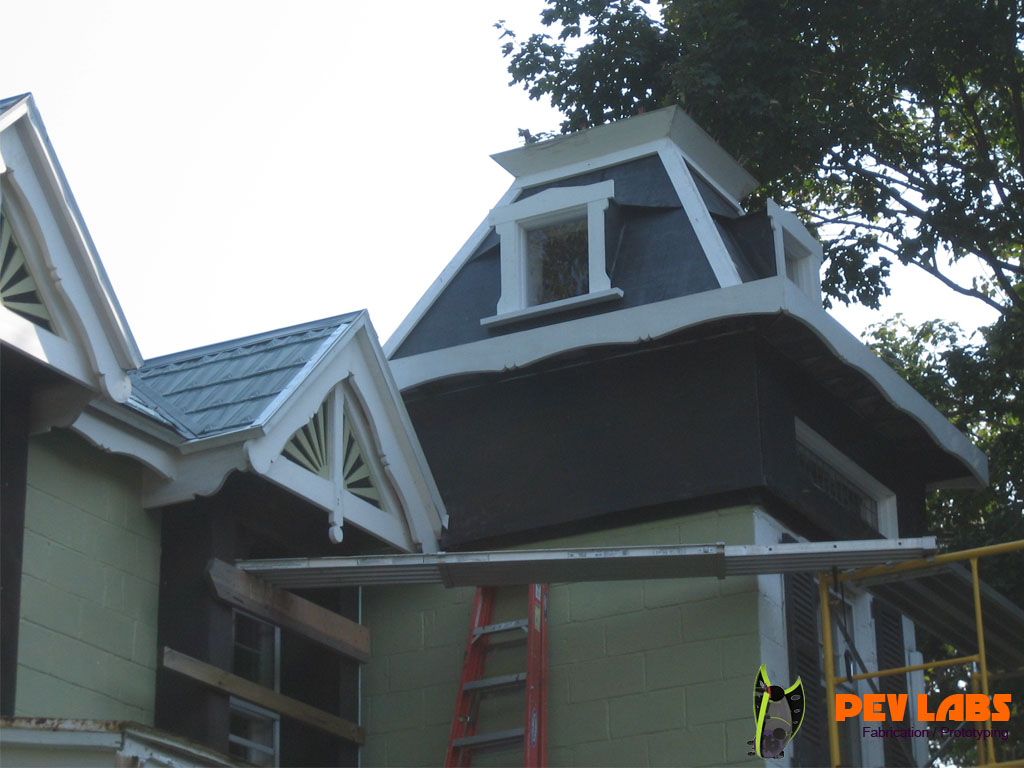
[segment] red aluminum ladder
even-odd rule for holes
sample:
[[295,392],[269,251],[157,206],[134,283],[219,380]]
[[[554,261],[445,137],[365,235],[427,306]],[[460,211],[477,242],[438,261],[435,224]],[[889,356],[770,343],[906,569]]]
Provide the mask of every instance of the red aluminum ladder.
[[[446,768],[464,768],[470,766],[472,749],[509,747],[522,742],[524,766],[528,768],[546,768],[547,640],[547,584],[530,584],[529,590],[527,618],[492,624],[497,589],[493,587],[480,587],[476,593],[457,700],[444,764]],[[477,734],[476,729],[480,695],[485,693],[525,684],[525,727]],[[483,678],[491,635],[525,630],[527,649],[526,672]]]

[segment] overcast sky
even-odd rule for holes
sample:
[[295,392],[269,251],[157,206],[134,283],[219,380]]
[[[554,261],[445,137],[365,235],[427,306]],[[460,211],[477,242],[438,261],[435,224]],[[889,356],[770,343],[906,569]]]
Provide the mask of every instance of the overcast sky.
[[[149,357],[367,307],[383,343],[512,181],[488,155],[520,145],[517,129],[552,130],[560,121],[556,113],[510,85],[494,22],[503,18],[523,34],[538,28],[541,0],[444,0],[440,2],[240,1],[0,0],[5,35],[0,48],[0,98],[31,90],[143,356]],[[897,284],[884,315],[901,309],[916,321],[940,315],[976,325],[993,317],[943,289],[925,293],[926,279],[912,274]],[[884,316],[863,311],[839,316],[854,331]]]

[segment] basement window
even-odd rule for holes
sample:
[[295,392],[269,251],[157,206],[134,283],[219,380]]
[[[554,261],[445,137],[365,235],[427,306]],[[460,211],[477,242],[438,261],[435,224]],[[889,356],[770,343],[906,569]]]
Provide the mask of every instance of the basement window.
[[895,494],[871,475],[801,421],[796,419],[796,459],[800,472],[811,484],[825,495],[844,513],[858,517],[886,538],[898,538],[898,524]]
[[494,316],[480,320],[483,326],[496,325],[623,297],[621,289],[612,287],[608,273],[605,237],[605,213],[614,195],[614,182],[609,180],[585,186],[550,188],[494,210],[487,221],[494,226],[500,239],[501,291]]

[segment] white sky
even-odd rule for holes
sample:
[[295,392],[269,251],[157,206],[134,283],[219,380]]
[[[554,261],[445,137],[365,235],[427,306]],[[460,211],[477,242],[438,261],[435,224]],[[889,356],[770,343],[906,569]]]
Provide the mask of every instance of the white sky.
[[[145,358],[367,307],[383,343],[512,181],[488,155],[520,145],[517,129],[553,130],[561,120],[556,113],[510,85],[494,22],[505,18],[522,36],[538,29],[542,0],[445,0],[439,3],[233,0],[164,2],[129,0],[0,0],[4,35],[0,48],[0,97],[31,91],[141,351]],[[836,313],[853,331],[900,310],[916,321],[945,316],[972,326],[994,319],[984,308],[912,273],[897,282],[883,312]]]

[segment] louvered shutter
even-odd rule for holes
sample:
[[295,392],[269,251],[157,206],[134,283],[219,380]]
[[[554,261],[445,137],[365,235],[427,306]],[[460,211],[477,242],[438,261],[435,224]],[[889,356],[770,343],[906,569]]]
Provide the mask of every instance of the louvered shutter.
[[[872,601],[872,614],[874,619],[876,647],[879,669],[888,669],[906,666],[902,621],[901,613],[877,599]],[[884,739],[885,765],[894,768],[901,768],[915,765],[907,742],[895,739]],[[879,692],[885,694],[907,693],[907,680],[905,674],[884,676],[878,679]]]
[[[818,640],[818,590],[815,578],[807,573],[791,573],[784,576],[787,635],[789,657],[790,677],[784,684],[789,685],[799,676],[803,682],[806,699],[805,719],[796,738],[786,752],[792,751],[792,765],[798,767],[811,767],[829,764],[825,693],[821,680],[820,654]],[[784,536],[782,542],[793,542],[792,537]]]

